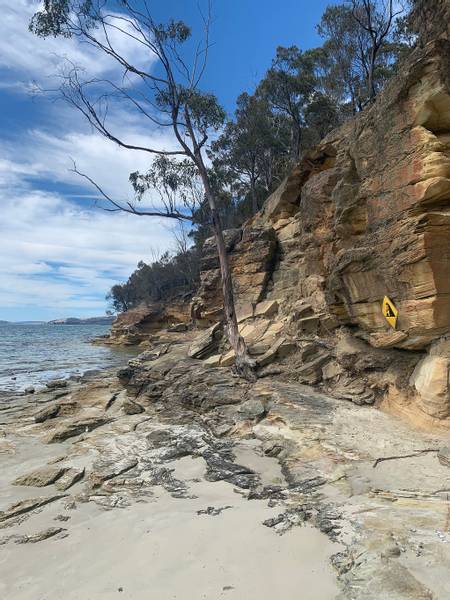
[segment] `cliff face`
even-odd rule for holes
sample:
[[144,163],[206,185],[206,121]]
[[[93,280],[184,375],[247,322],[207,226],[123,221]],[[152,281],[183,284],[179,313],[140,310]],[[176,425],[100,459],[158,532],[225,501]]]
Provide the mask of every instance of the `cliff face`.
[[447,39],[450,35],[450,5],[448,0],[414,0],[413,19],[415,28],[419,35],[419,40],[422,45],[440,38]]
[[186,327],[190,320],[190,298],[183,298],[166,305],[155,303],[151,305],[142,305],[120,314],[114,322],[111,329],[111,333],[107,342],[112,345],[137,345],[141,344],[148,345],[150,337],[165,329]]
[[[322,386],[328,393],[360,404],[377,402],[390,409],[407,414],[420,422],[450,424],[450,47],[449,34],[450,0],[435,0],[417,5],[416,18],[421,36],[417,47],[373,105],[330,135],[304,157],[278,189],[267,200],[262,210],[241,229],[225,232],[233,276],[240,328],[260,366],[278,358],[286,376],[305,383]],[[205,243],[200,288],[191,304],[141,309],[118,319],[113,328],[113,339],[143,341],[155,330],[192,320],[196,326],[207,327],[221,319],[222,297],[219,269],[213,240]],[[215,331],[205,333],[200,350],[203,358],[214,337],[216,355],[209,358],[209,366],[228,366],[234,361],[224,344],[218,345]],[[388,296],[399,313],[395,329],[388,324],[382,309],[383,297]]]
[[[437,1],[435,15],[443,15],[433,27],[429,22],[422,24],[422,42],[395,78],[370,109],[332,133],[303,158],[258,214],[245,227],[230,251],[238,303],[257,302],[265,298],[277,300],[286,334],[296,341],[323,338],[331,348],[329,359],[336,366],[327,385],[331,388],[349,387],[349,398],[358,385],[375,391],[375,396],[393,409],[415,413],[419,420],[444,419],[450,416],[450,343],[446,337],[450,331],[450,47],[448,32],[449,1]],[[210,259],[211,249],[207,245],[207,255],[197,307],[197,316],[202,319],[213,307],[215,317],[220,306],[220,289],[217,267]],[[383,297],[388,295],[399,312],[396,329],[389,327],[382,310]],[[314,367],[313,383],[321,382],[325,375]],[[366,364],[359,368],[356,364],[364,354]],[[342,352],[342,346],[350,344],[354,350]]]
[[[450,80],[448,42],[441,42],[416,56],[406,77],[397,78],[369,111],[331,135],[309,154],[268,201],[255,222],[264,227],[270,226],[276,229],[281,250],[280,273],[275,275],[274,293],[281,288],[276,282],[297,279],[300,285],[295,295],[308,296],[306,281],[310,277],[320,278],[321,303],[341,324],[356,326],[366,333],[368,341],[375,346],[393,346],[411,349],[422,349],[450,329],[450,290],[448,245],[450,238]],[[399,311],[398,332],[388,329],[379,304],[386,294],[393,300]]]
[[[233,286],[238,305],[242,305],[246,303],[258,303],[265,295],[268,282],[271,275],[276,257],[276,234],[272,228],[253,228],[250,224],[242,230],[230,230],[225,233],[225,239],[230,259],[230,264],[233,274]],[[201,268],[201,284],[193,304],[193,316],[199,326],[210,324],[220,318],[223,304],[219,264],[214,239],[210,238],[205,242]]]

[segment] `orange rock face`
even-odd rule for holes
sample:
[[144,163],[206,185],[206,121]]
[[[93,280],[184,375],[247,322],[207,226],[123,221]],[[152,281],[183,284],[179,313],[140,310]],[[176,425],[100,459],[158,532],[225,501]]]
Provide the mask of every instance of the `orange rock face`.
[[[386,367],[377,367],[379,377],[358,373],[351,373],[352,364],[347,365],[345,378],[366,377],[366,386],[397,389],[424,414],[436,419],[450,419],[450,357],[430,355],[417,364],[421,358],[410,350],[425,352],[450,332],[450,46],[445,23],[440,23],[438,40],[418,46],[372,107],[331,134],[303,158],[277,190],[267,200],[262,210],[244,226],[241,237],[237,234],[229,249],[238,304],[275,299],[288,323],[300,306],[313,312],[307,318],[320,321],[325,336],[340,326],[346,326],[367,344],[367,356],[373,351],[380,361],[380,351],[386,352]],[[197,306],[201,315],[219,316],[221,308],[220,279],[212,244],[207,250]],[[399,313],[396,329],[391,328],[382,312],[382,302],[386,295],[392,300]],[[450,1],[436,0],[442,14],[450,15]],[[433,34],[422,32],[425,43]],[[298,319],[305,334],[304,319]]]
[[149,336],[172,325],[182,323],[189,323],[190,319],[190,299],[170,302],[172,303],[166,305],[161,304],[142,305],[120,314],[114,322],[111,329],[111,333],[107,343],[111,344],[126,345],[135,345],[140,343],[149,339]]
[[[383,296],[388,295],[399,310],[398,331],[394,346],[406,349],[423,349],[450,329],[450,72],[448,68],[450,53],[449,41],[440,40],[424,49],[417,49],[411,58],[409,71],[401,73],[388,87],[371,109],[333,133],[304,158],[278,190],[272,195],[252,225],[274,228],[281,251],[278,267],[273,275],[272,297],[283,300],[288,312],[291,301],[307,297],[313,305],[329,311],[342,324],[358,326],[376,346],[393,346],[381,308]],[[307,289],[312,277],[316,277],[313,291]]]
[[[269,279],[272,273],[276,250],[276,238],[275,231],[271,228],[253,228],[249,226],[242,231],[238,230],[232,230],[225,232],[225,236],[233,278],[233,284],[237,304],[256,303],[264,297]],[[204,248],[200,287],[193,305],[193,315],[198,324],[218,321],[221,316],[223,301],[219,265],[214,240],[211,238],[205,242]]]

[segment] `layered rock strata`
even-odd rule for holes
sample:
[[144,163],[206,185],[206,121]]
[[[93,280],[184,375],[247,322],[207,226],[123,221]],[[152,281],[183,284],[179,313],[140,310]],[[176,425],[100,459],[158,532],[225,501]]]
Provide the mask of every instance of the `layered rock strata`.
[[[446,349],[450,326],[450,85],[449,0],[434,0],[417,4],[416,15],[420,41],[375,103],[342,127],[332,132],[297,164],[289,176],[267,200],[261,211],[240,230],[227,231],[225,236],[231,264],[241,331],[262,369],[275,359],[287,377],[313,385],[320,385],[338,397],[362,404],[383,402],[385,407],[430,425],[450,419],[450,352]],[[221,320],[222,298],[219,267],[213,239],[205,243],[200,287],[190,306],[140,308],[117,319],[111,338],[150,344],[155,331],[168,330],[172,321],[193,327],[211,327]],[[216,340],[197,354],[211,366],[231,366],[235,358],[223,341]],[[398,311],[396,329],[389,326],[381,308],[384,297],[389,297]],[[269,301],[275,302],[278,310],[270,315],[257,315],[258,307]],[[289,350],[280,352],[275,343],[284,343]],[[277,338],[268,343],[267,330]],[[434,17],[424,20],[423,11]]]
[[[421,23],[421,41],[394,78],[372,106],[326,138],[303,158],[277,190],[269,197],[261,211],[243,228],[242,239],[266,240],[266,254],[257,262],[251,248],[234,244],[230,254],[235,276],[238,302],[276,300],[280,308],[279,320],[284,323],[282,334],[288,334],[297,344],[302,357],[295,365],[301,380],[314,384],[323,382],[329,390],[350,399],[358,397],[385,400],[390,409],[402,403],[417,413],[416,420],[432,423],[450,417],[450,358],[445,340],[450,331],[450,47],[448,31],[449,1],[437,1],[433,15],[443,17],[435,23]],[[206,307],[219,304],[220,286],[210,278],[211,269],[205,269],[199,303]],[[390,298],[399,312],[396,330],[390,327],[381,309],[384,296]],[[254,285],[242,290],[239,281],[243,266],[251,265]],[[340,351],[343,338],[358,349],[351,364]],[[318,344],[314,352],[307,349],[309,342],[323,340],[328,346],[326,361]]]
[[155,303],[146,305],[142,305],[120,314],[114,322],[112,326],[110,336],[101,342],[116,345],[135,345],[148,342],[150,336],[154,335],[162,330],[181,325],[187,325],[190,321],[190,310],[191,300],[189,296],[169,303]]

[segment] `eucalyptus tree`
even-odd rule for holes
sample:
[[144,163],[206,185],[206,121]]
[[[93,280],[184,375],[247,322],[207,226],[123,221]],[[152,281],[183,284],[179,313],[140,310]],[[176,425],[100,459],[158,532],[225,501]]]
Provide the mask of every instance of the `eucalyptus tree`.
[[[44,0],[42,7],[34,15],[30,24],[31,31],[42,37],[54,36],[75,38],[113,61],[122,72],[122,78],[117,80],[88,77],[74,64],[63,75],[59,92],[67,102],[81,112],[93,128],[106,138],[123,148],[162,158],[153,170],[142,176],[133,173],[132,180],[138,199],[148,192],[156,192],[153,183],[158,179],[167,195],[162,200],[162,206],[154,205],[149,209],[140,207],[139,202],[122,201],[113,198],[104,192],[91,176],[83,174],[94,185],[113,211],[119,210],[140,216],[166,217],[180,221],[192,219],[192,210],[199,202],[182,195],[186,192],[186,170],[191,167],[201,185],[201,192],[209,208],[219,258],[224,302],[224,313],[228,337],[236,356],[235,363],[239,373],[249,378],[254,377],[254,363],[248,354],[245,343],[238,330],[231,273],[215,194],[205,160],[206,150],[212,133],[219,130],[224,122],[225,114],[214,95],[202,91],[200,87],[208,59],[210,22],[211,18],[209,3],[207,15],[203,15],[204,34],[201,41],[195,45],[188,60],[191,29],[182,21],[171,20],[162,24],[156,21],[147,0]],[[122,102],[148,123],[149,131],[170,129],[174,142],[172,146],[162,149],[157,146],[132,141],[115,129],[109,117],[109,110],[113,102]],[[136,45],[146,54],[147,61],[133,61],[123,49],[128,41]]]
[[[272,126],[272,116],[267,99],[244,93],[238,97],[234,120],[228,121],[221,136],[212,145],[212,159],[218,169],[224,169],[229,176],[231,185],[239,194],[250,195],[252,210],[253,215],[258,211],[258,187],[264,187],[264,168],[267,161],[266,155],[273,147],[277,143]],[[269,189],[263,189],[267,193]]]
[[271,66],[258,87],[257,94],[266,98],[275,112],[288,118],[291,128],[291,155],[292,163],[296,161],[300,154],[302,142],[302,131],[305,125],[304,112],[316,84],[311,56],[301,51],[295,45],[288,48],[278,47]]
[[377,94],[376,79],[376,72],[379,61],[390,35],[394,29],[397,17],[403,14],[405,10],[404,6],[396,0],[350,0],[352,15],[355,21],[359,26],[367,35],[369,39],[369,46],[365,56],[365,67],[367,71],[367,88],[369,101],[373,101]]
[[111,288],[107,295],[106,294],[106,299],[115,313],[123,312],[129,309],[134,306],[136,299],[135,290],[126,284],[114,284]]
[[366,82],[368,74],[367,59],[369,39],[366,31],[359,27],[352,14],[352,9],[348,6],[335,4],[327,6],[316,29],[324,41],[323,46],[316,51],[322,66],[322,76],[323,84],[334,98],[343,105],[349,105],[353,114],[362,109],[366,92]]

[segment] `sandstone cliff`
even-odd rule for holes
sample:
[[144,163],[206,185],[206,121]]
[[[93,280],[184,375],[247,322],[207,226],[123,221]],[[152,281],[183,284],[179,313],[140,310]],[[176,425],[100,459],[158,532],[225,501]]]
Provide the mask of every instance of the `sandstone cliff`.
[[180,330],[186,327],[190,320],[190,307],[191,301],[190,297],[186,297],[170,303],[171,304],[155,303],[148,305],[142,305],[122,313],[117,317],[112,326],[110,335],[108,339],[101,341],[113,345],[137,345],[142,344],[147,347],[151,336],[164,329],[177,328]]
[[[377,402],[388,408],[412,415],[417,421],[432,423],[450,418],[450,251],[450,83],[449,0],[434,0],[416,9],[421,39],[396,76],[372,106],[326,138],[302,159],[255,217],[242,228],[226,233],[242,332],[261,368],[278,358],[286,376],[308,384],[321,385],[336,396],[362,404]],[[200,287],[193,301],[170,307],[140,308],[118,319],[113,328],[113,340],[143,342],[152,333],[177,322],[207,328],[220,320],[222,304],[219,268],[212,239],[205,244]],[[233,357],[214,329],[205,333],[191,354],[207,358],[210,366],[233,364]],[[389,296],[399,313],[395,330],[388,325],[381,308],[384,296]],[[434,19],[424,18],[431,8]]]
[[[433,7],[434,20],[420,20],[421,41],[399,73],[370,108],[326,138],[304,158],[268,200],[259,214],[244,226],[230,252],[239,303],[257,302],[264,298],[277,300],[286,335],[290,335],[302,351],[312,340],[328,341],[327,357],[311,352],[297,364],[302,379],[309,383],[319,383],[325,378],[329,387],[349,398],[384,399],[386,406],[414,413],[419,420],[450,417],[449,371],[450,367],[450,253],[450,62],[449,24],[450,2],[438,0]],[[208,258],[204,267],[197,306],[200,319],[221,307],[217,266]],[[390,327],[380,309],[384,296],[388,296],[400,312],[396,329]]]

